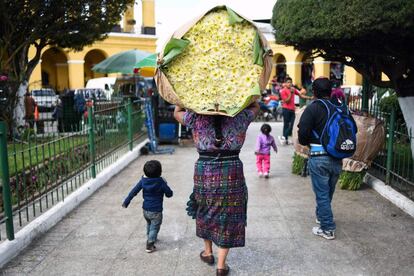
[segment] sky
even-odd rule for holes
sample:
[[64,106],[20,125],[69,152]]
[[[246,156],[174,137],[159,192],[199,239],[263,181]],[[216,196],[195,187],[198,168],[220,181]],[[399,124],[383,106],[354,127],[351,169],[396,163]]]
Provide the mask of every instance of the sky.
[[250,19],[270,19],[272,15],[272,10],[276,0],[256,0],[252,1],[248,0],[155,0],[155,12],[157,27],[156,25],[157,35],[159,38],[157,48],[163,45],[168,37],[177,29],[182,25],[208,9],[218,5],[227,5],[234,10],[244,16]]

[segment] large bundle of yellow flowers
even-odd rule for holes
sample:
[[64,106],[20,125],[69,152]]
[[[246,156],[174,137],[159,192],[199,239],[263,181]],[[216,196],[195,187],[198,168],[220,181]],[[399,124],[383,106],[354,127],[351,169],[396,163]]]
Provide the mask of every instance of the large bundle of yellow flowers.
[[164,50],[164,58],[172,57],[167,52],[171,52],[175,43],[181,43],[181,50],[165,64],[161,65],[160,69],[167,79],[173,91],[164,92],[163,85],[159,85],[161,95],[168,100],[201,114],[220,114],[233,116],[258,97],[261,89],[260,79],[267,81],[270,70],[264,71],[264,67],[268,62],[264,62],[263,37],[260,37],[257,28],[249,21],[240,17],[231,10],[224,7],[217,7],[206,14],[181,37],[172,39],[170,44],[167,44]]

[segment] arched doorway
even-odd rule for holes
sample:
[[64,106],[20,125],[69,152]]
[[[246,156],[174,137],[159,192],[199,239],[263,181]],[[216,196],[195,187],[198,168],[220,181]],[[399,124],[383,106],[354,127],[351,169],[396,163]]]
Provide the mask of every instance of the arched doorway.
[[104,60],[107,56],[105,52],[101,50],[99,50],[95,49],[90,51],[85,55],[84,62],[84,78],[85,84],[89,79],[101,77],[105,77],[108,75],[106,74],[99,73],[92,71],[92,67],[96,64]]
[[42,87],[55,89],[56,92],[62,92],[64,89],[69,87],[68,73],[67,58],[66,54],[59,48],[54,47],[45,51],[42,55],[41,60],[42,60],[41,65]]
[[287,72],[286,67],[286,58],[281,54],[276,54],[275,57],[276,71],[275,71],[277,79],[277,82],[281,83],[284,82]]
[[306,88],[307,89],[312,83],[314,79],[314,69],[313,58],[312,58],[310,53],[304,53],[301,60],[302,64],[301,67],[301,78],[302,86]]

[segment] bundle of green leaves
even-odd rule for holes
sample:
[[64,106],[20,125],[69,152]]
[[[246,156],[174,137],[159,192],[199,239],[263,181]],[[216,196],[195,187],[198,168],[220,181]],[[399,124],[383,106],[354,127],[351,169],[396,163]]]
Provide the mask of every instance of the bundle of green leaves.
[[361,186],[363,182],[363,179],[366,173],[366,171],[357,172],[353,172],[343,171],[340,176],[339,179],[339,184],[341,189],[350,190],[358,190]]

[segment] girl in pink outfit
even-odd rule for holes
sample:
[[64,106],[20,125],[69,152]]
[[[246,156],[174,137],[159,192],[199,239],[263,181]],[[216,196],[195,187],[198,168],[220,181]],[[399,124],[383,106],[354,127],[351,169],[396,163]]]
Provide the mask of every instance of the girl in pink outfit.
[[274,136],[270,135],[271,130],[271,126],[268,124],[263,124],[261,128],[261,134],[257,138],[255,153],[256,155],[256,164],[258,173],[260,177],[264,175],[266,179],[269,177],[270,163],[270,151],[272,146],[274,150],[277,154],[277,147],[274,140]]

